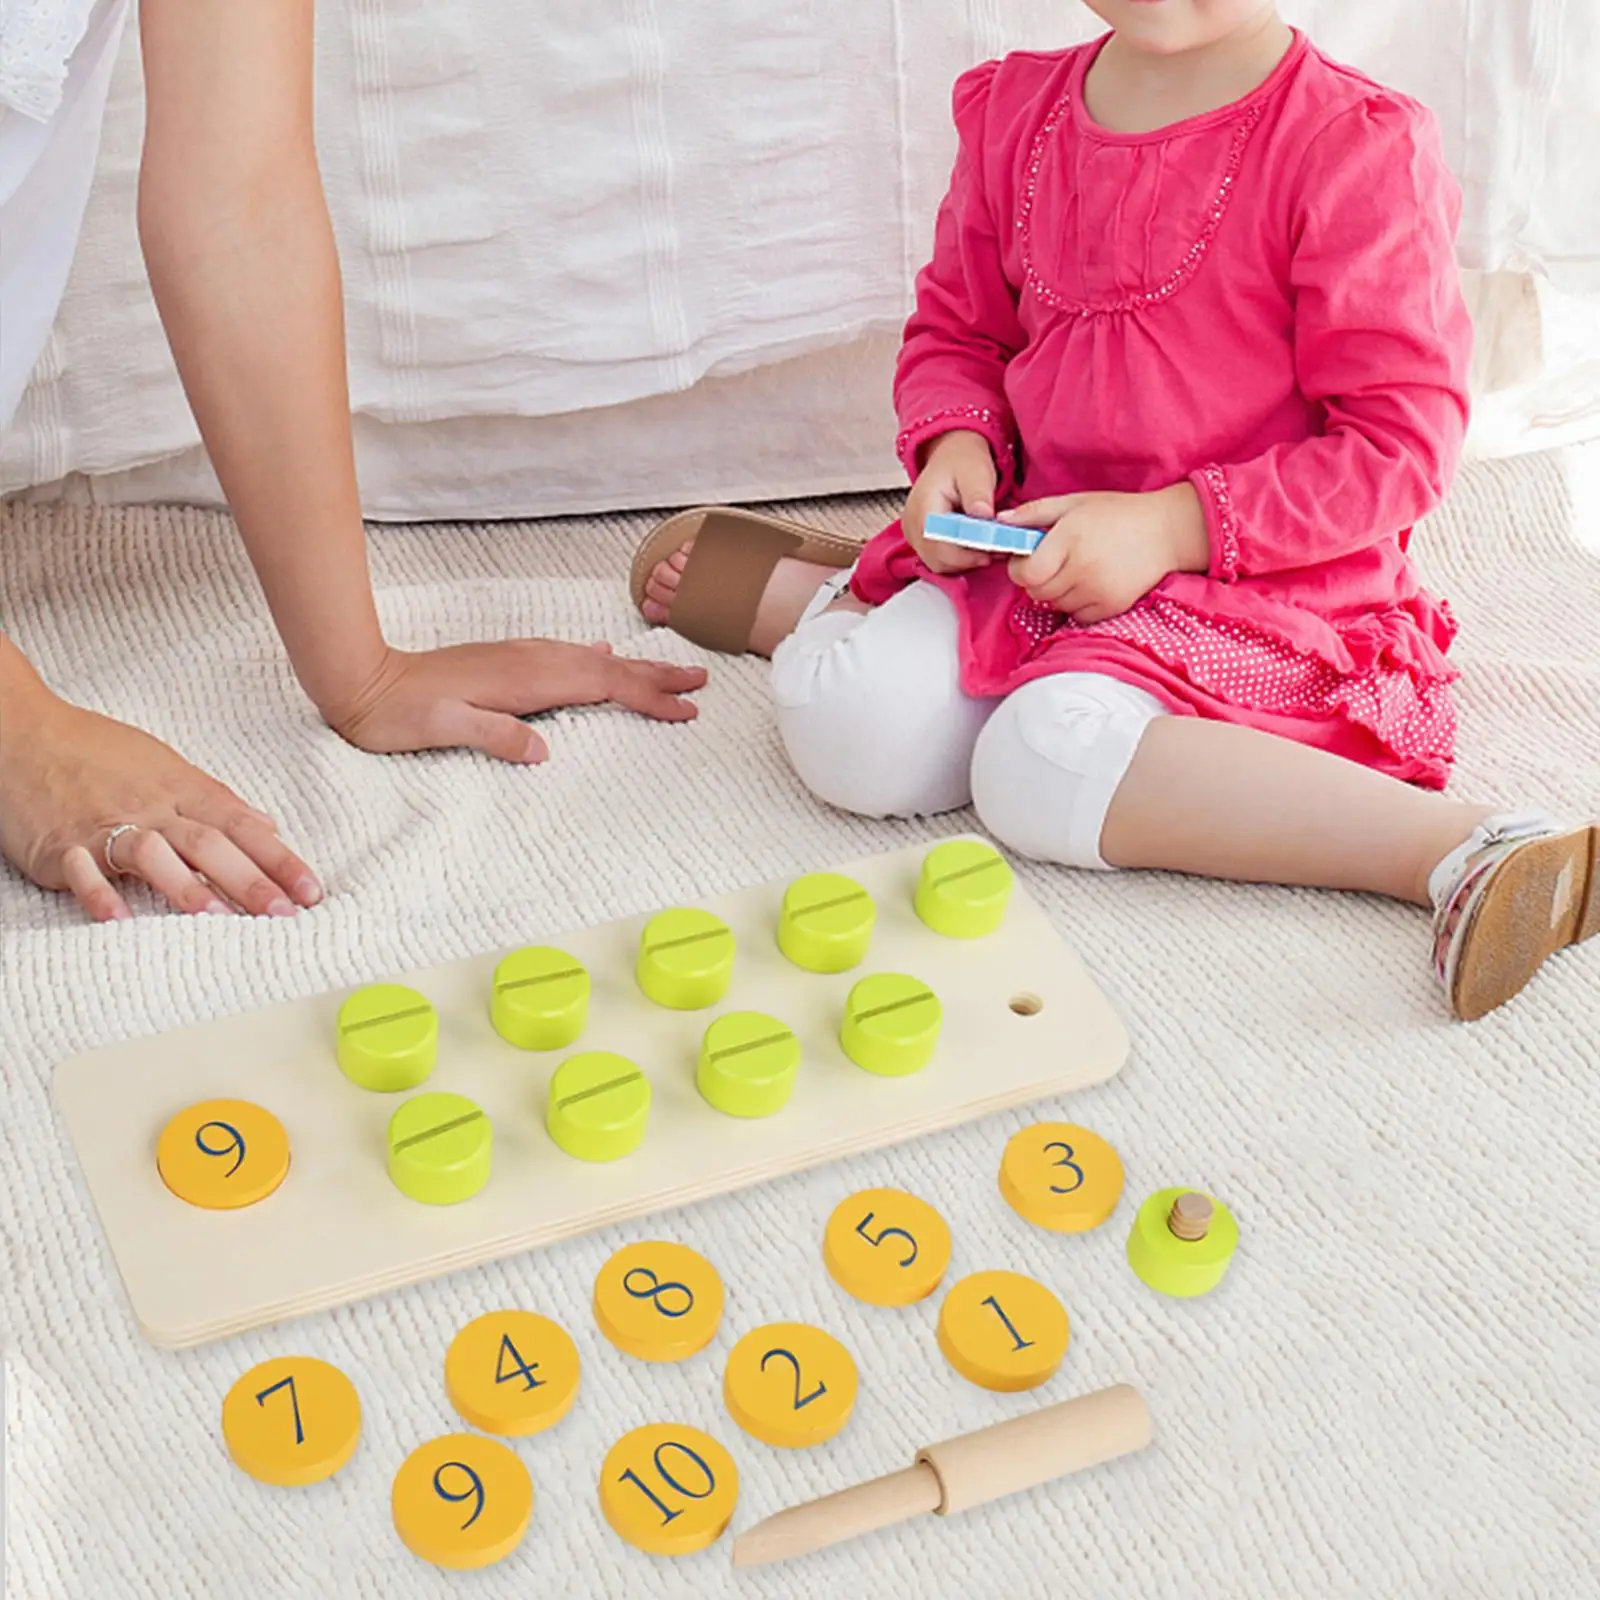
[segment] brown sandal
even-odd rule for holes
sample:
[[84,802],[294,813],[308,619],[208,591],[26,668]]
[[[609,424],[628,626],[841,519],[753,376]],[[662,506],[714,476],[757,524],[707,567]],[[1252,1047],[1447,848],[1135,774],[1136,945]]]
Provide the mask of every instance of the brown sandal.
[[725,508],[699,508],[679,513],[657,526],[636,550],[630,573],[630,591],[635,605],[642,610],[648,578],[656,566],[691,540],[694,547],[679,584],[668,628],[706,649],[731,654],[745,653],[767,583],[781,558],[789,557],[837,569],[850,567],[860,555],[861,541],[769,515]]

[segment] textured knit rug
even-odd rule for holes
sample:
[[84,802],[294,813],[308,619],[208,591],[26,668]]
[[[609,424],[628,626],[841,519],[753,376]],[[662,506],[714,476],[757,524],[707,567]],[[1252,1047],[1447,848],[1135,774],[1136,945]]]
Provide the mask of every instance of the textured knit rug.
[[[1411,908],[1328,895],[1025,868],[1025,877],[1123,1010],[1135,1041],[1130,1065],[1101,1089],[196,1352],[161,1354],[139,1340],[49,1097],[53,1064],[86,1047],[341,986],[941,835],[971,818],[882,826],[829,813],[792,781],[773,735],[761,662],[718,660],[698,725],[667,729],[604,710],[551,717],[551,765],[523,772],[463,754],[380,760],[345,747],[296,694],[228,523],[195,512],[0,512],[0,615],[57,687],[161,734],[275,814],[332,888],[326,906],[290,923],[145,915],[125,926],[91,927],[63,900],[0,877],[3,1254],[0,1336],[7,1372],[8,1593],[20,1600],[459,1596],[1148,1597],[1573,1597],[1600,1594],[1600,1265],[1594,1186],[1600,1135],[1600,949],[1560,959],[1518,1004],[1470,1029],[1447,1021],[1426,966],[1426,921]],[[1549,457],[1475,468],[1418,541],[1430,577],[1461,615],[1462,792],[1600,809],[1600,572],[1594,499],[1575,505],[1571,462]],[[909,1462],[920,1445],[1117,1380],[1144,1389],[1158,1436],[1145,1454],[950,1521],[929,1519],[802,1562],[733,1576],[726,1543],[677,1563],[638,1555],[609,1532],[595,1500],[602,1454],[629,1426],[669,1418],[708,1428],[734,1449],[743,1480],[735,1526]],[[436,1572],[401,1547],[389,1520],[390,1479],[411,1446],[457,1425],[441,1383],[444,1348],[470,1317],[508,1303],[553,1314],[578,1338],[586,1368],[578,1409],[557,1430],[517,1446],[538,1485],[533,1527],[513,1557],[476,1577]],[[629,610],[622,575],[644,519],[374,531],[374,566],[390,637],[412,646],[518,631],[615,640],[625,649],[692,660],[690,646],[646,631]],[[904,1311],[870,1310],[836,1292],[819,1259],[822,1222],[846,1192],[884,1182],[936,1199],[955,1230],[954,1274],[1000,1265],[1038,1274],[1065,1298],[1075,1331],[1063,1372],[1041,1394],[995,1397],[953,1375],[933,1341],[938,1298]],[[366,1429],[355,1461],[321,1487],[268,1490],[230,1467],[218,1431],[220,1397],[250,1363],[298,1350],[333,1360],[359,1385]],[[737,1433],[719,1398],[723,1359],[742,1331],[778,1317],[819,1320],[851,1344],[864,1377],[856,1418],[836,1443],[805,1453],[776,1452]],[[725,1274],[729,1312],[712,1348],[679,1367],[644,1366],[611,1350],[588,1312],[594,1272],[620,1244],[657,1232],[703,1249]],[[1033,1231],[1003,1206],[994,1175],[1008,1133],[1041,1112],[1088,1122],[1122,1150],[1130,1194],[1108,1227],[1076,1240]],[[1165,1302],[1135,1281],[1122,1256],[1135,1198],[1182,1181],[1214,1189],[1236,1210],[1244,1241],[1224,1288],[1196,1303]],[[877,526],[881,500],[812,509],[837,526]]]

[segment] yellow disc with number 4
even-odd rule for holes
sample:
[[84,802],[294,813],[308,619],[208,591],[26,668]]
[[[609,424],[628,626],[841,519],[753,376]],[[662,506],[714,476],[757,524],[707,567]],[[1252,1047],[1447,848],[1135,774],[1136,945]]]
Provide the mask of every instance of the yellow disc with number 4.
[[600,1474],[599,1497],[604,1516],[615,1532],[628,1543],[651,1554],[677,1556],[693,1553],[714,1544],[731,1522],[738,1495],[738,1473],[731,1455],[717,1440],[695,1428],[680,1424],[657,1424],[637,1428],[618,1441],[605,1458]]
[[487,1567],[513,1552],[525,1534],[533,1506],[533,1483],[526,1467],[514,1451],[503,1443],[464,1432],[436,1438],[413,1451],[397,1472],[392,1489],[392,1516],[398,1535],[414,1554],[438,1566],[459,1570]]
[[234,1099],[216,1099],[195,1104],[173,1116],[159,1137],[156,1154],[157,1169],[167,1188],[177,1197],[200,1208],[218,1210],[243,1208],[265,1199],[281,1185],[290,1167],[290,1148],[286,1132],[276,1116],[256,1104]]
[[930,1204],[904,1191],[882,1188],[862,1191],[846,1199],[835,1209],[826,1226],[823,1244],[824,1262],[835,1281],[856,1298],[878,1306],[905,1306],[930,1296],[943,1278],[951,1259],[951,1235],[947,1223]]
[[1055,1231],[1073,1233],[1088,1231],[1106,1222],[1118,1205],[1124,1186],[1124,1169],[1118,1154],[1103,1138],[1082,1126],[1056,1122],[1042,1122],[1019,1131],[1006,1143],[998,1181],[1004,1198],[1020,1216],[1038,1226]]
[[281,1486],[303,1486],[322,1481],[338,1471],[354,1454],[361,1433],[361,1412],[358,1394],[348,1377],[334,1366],[312,1357],[292,1356],[270,1360],[247,1371],[230,1389],[222,1405],[222,1430],[229,1455],[239,1468],[260,1481]]
[[452,1404],[467,1423],[490,1433],[508,1436],[531,1435],[553,1426],[570,1412],[579,1389],[580,1361],[577,1346],[564,1329],[549,1319],[527,1311],[500,1311],[481,1316],[464,1327],[452,1342],[445,1359],[446,1389]]
[[724,1381],[724,1400],[732,1417],[744,1431],[767,1444],[784,1448],[803,1448],[822,1443],[839,1434],[850,1418],[858,1391],[858,1370],[849,1350],[837,1339],[820,1328],[805,1323],[774,1323],[756,1329],[739,1340],[730,1355]]

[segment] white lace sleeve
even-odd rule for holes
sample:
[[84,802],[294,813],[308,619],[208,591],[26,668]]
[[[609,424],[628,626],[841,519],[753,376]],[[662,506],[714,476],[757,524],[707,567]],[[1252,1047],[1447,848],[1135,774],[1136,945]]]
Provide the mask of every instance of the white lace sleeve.
[[0,104],[39,121],[47,120],[59,106],[70,59],[86,33],[99,0],[0,0]]

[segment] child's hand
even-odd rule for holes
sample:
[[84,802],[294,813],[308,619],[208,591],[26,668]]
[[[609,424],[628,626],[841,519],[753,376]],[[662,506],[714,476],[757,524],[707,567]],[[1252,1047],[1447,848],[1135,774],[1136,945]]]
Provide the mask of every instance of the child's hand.
[[964,429],[941,435],[929,451],[907,501],[901,524],[908,542],[927,567],[935,573],[953,574],[988,566],[994,558],[990,554],[924,539],[924,525],[928,515],[957,513],[993,520],[997,473],[990,446],[984,436]]
[[1003,514],[1000,521],[1050,530],[1034,554],[1010,560],[1010,576],[1036,602],[1052,606],[1082,624],[1093,624],[1124,613],[1174,571],[1205,571],[1209,564],[1209,541],[1198,495],[1186,481],[1163,491],[1139,494],[1092,492],[1036,501]]

